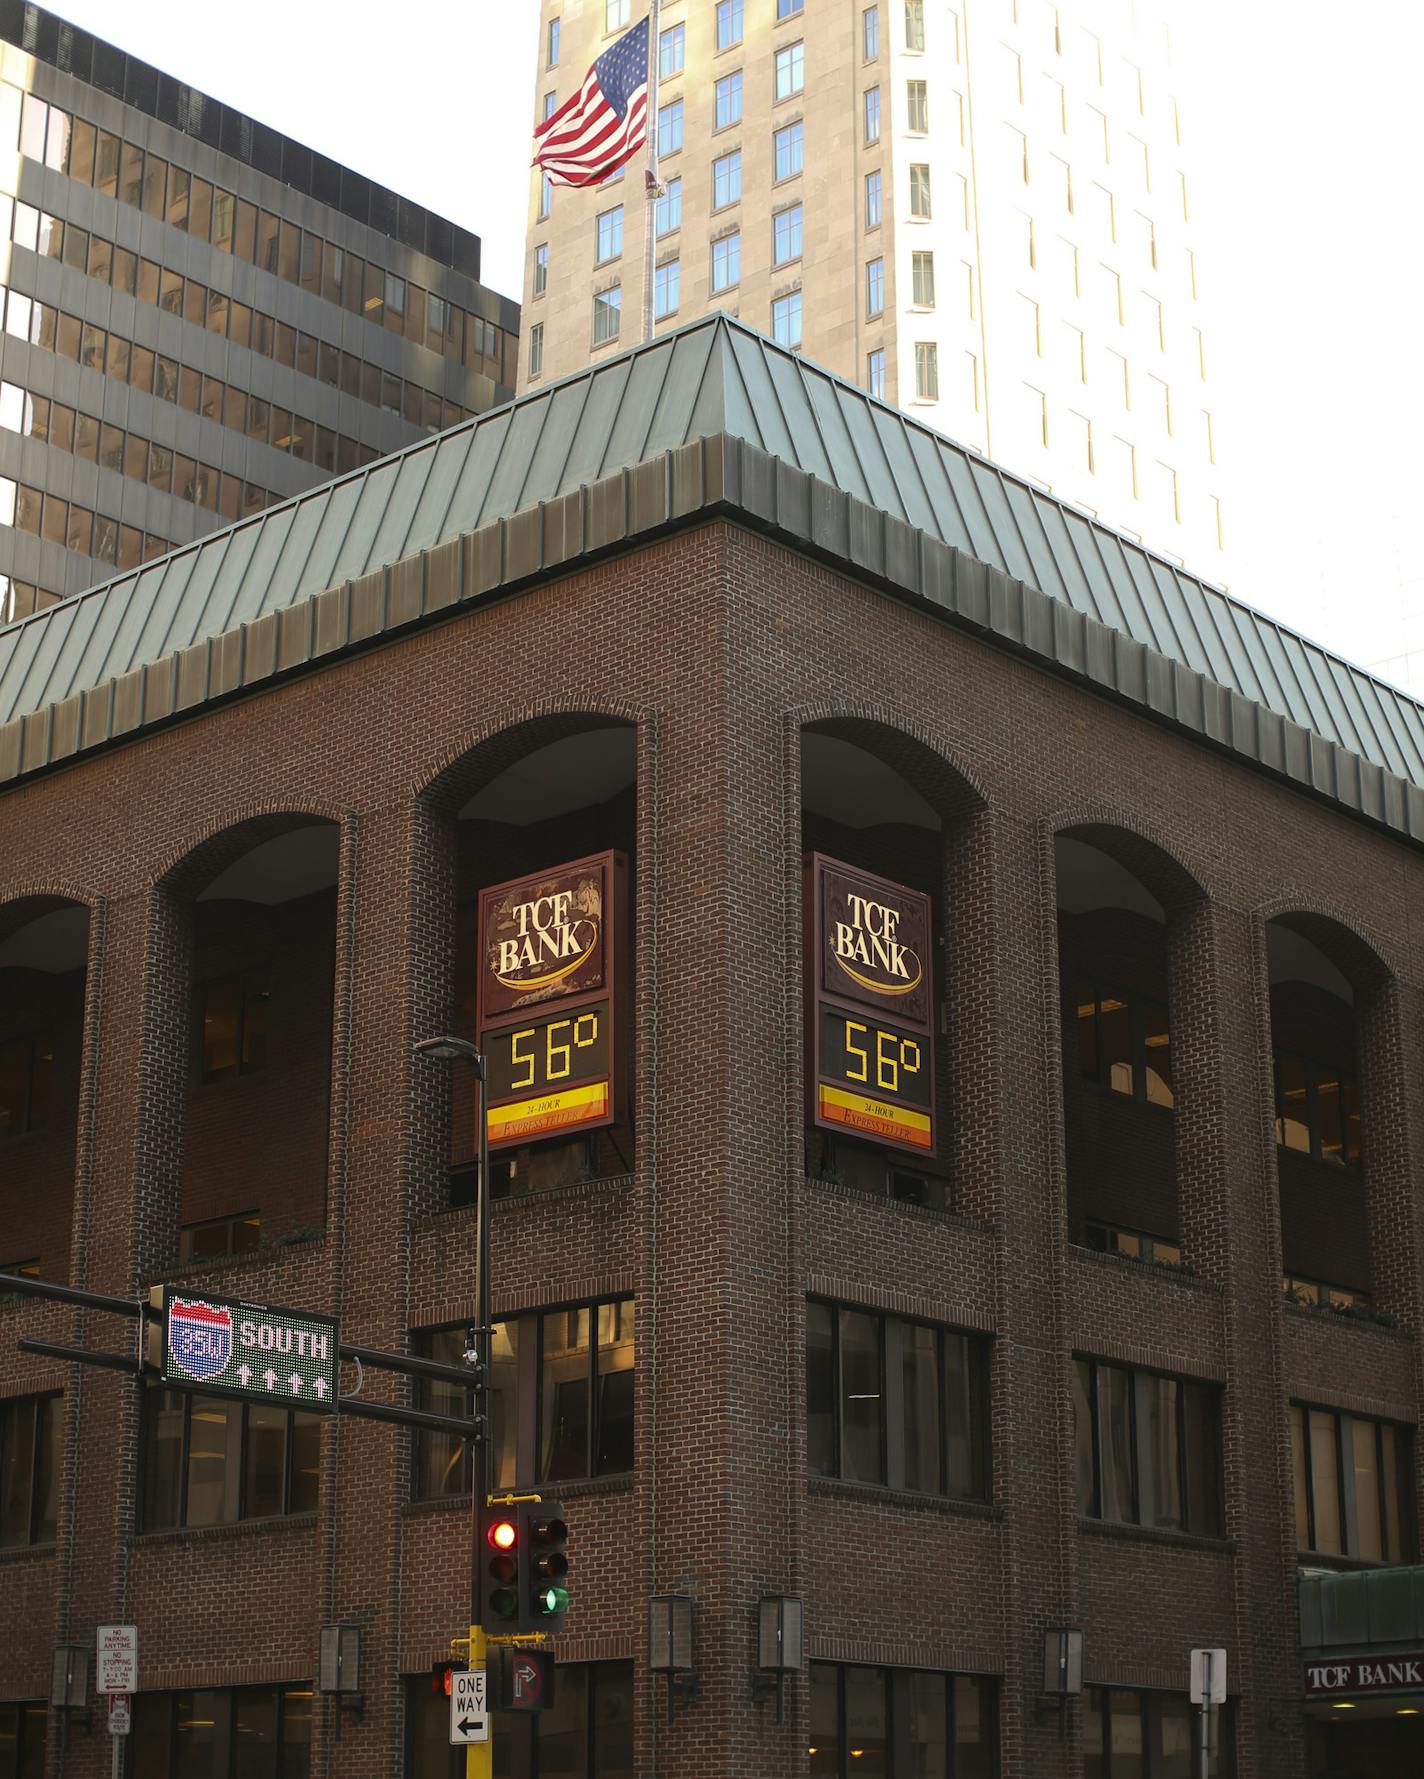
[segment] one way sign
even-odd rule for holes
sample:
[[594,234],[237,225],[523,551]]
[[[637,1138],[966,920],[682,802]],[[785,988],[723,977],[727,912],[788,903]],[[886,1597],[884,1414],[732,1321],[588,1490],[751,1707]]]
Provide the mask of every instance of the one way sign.
[[486,1707],[486,1672],[482,1667],[469,1671],[454,1671],[451,1676],[449,1743],[455,1746],[489,1741],[489,1719]]

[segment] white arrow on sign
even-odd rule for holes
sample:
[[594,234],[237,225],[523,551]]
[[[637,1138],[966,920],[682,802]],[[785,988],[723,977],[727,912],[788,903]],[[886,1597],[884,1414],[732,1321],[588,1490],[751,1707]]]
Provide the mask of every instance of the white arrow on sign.
[[294,1372],[288,1380],[292,1395],[299,1395],[302,1381],[300,1375]]
[[269,1392],[274,1391],[277,1380],[277,1375],[274,1370],[269,1367],[262,1375],[266,1387]]
[[324,1399],[328,1388],[326,1380],[321,1377],[317,1377],[314,1382],[314,1386],[315,1392],[319,1399]]
[[489,1719],[486,1709],[486,1671],[480,1668],[469,1671],[455,1671],[451,1677],[449,1741],[452,1746],[489,1741]]
[[244,1389],[248,1387],[252,1374],[250,1369],[246,1364],[239,1366],[237,1374],[241,1384]]

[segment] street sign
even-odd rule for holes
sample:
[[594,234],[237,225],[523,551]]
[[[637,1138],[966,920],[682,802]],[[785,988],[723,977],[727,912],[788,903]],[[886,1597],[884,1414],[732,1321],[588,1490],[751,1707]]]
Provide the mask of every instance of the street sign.
[[553,1703],[555,1664],[552,1652],[532,1649],[523,1645],[494,1646],[490,1651],[490,1705],[492,1709],[536,1713]]
[[336,1321],[320,1315],[161,1287],[162,1345],[158,1365],[165,1383],[322,1412],[333,1411],[338,1393],[339,1344]]
[[102,1694],[131,1694],[137,1690],[137,1627],[132,1625],[106,1625],[98,1627],[96,1634],[96,1690]]
[[131,1708],[129,1694],[111,1694],[109,1698],[108,1713],[108,1731],[112,1737],[127,1736],[131,1731]]
[[449,1741],[453,1747],[489,1741],[489,1718],[486,1706],[486,1673],[482,1667],[466,1671],[456,1670],[451,1677]]
[[1190,1653],[1190,1700],[1194,1705],[1221,1704],[1226,1701],[1226,1649],[1193,1649]]

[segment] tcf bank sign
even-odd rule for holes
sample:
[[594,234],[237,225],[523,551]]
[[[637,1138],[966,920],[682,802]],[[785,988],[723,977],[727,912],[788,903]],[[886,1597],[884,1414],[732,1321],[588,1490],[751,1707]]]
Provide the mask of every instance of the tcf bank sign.
[[1368,1658],[1352,1658],[1330,1662],[1310,1662],[1305,1665],[1305,1688],[1307,1695],[1315,1697],[1406,1690],[1424,1690],[1424,1651]]

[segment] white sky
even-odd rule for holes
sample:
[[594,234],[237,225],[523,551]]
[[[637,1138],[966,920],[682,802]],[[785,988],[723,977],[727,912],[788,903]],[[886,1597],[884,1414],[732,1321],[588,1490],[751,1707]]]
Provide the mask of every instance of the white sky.
[[[1424,572],[1409,543],[1419,481],[1424,364],[1418,80],[1424,65],[1424,9],[1413,0],[1294,0],[1179,0],[1184,146],[1189,159],[1233,592],[1360,662],[1384,662],[1424,643]],[[521,294],[538,0],[406,0],[393,36],[391,8],[359,0],[245,0],[239,11],[180,0],[48,0],[54,11],[480,234],[486,284],[517,298]],[[1424,656],[1411,689],[1424,696]]]

